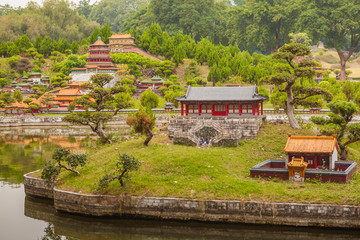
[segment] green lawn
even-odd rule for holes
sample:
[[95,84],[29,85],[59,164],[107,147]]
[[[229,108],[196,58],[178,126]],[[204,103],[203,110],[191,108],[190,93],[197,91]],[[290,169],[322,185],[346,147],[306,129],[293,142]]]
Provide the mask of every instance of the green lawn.
[[[206,199],[224,199],[257,200],[272,202],[298,202],[352,204],[360,204],[360,175],[358,171],[347,184],[310,182],[300,183],[293,183],[276,179],[269,180],[249,178],[249,168],[267,159],[275,159],[284,158],[283,148],[287,139],[287,133],[302,135],[314,134],[309,130],[293,130],[284,125],[275,125],[266,124],[261,129],[260,134],[256,139],[243,141],[238,147],[230,148],[221,147],[206,149],[176,145],[172,144],[164,134],[158,134],[150,143],[150,147],[142,146],[143,138],[130,140],[110,146],[100,147],[89,152],[89,164],[80,169],[81,175],[77,176],[71,173],[63,172],[58,182],[58,188],[76,191],[84,193],[95,193],[118,194],[126,193],[131,195],[193,198]],[[118,152],[125,152],[133,155],[143,162],[139,171],[133,173],[125,188],[121,188],[118,181],[114,182],[106,189],[100,192],[96,190],[98,179],[108,170],[113,168]],[[360,155],[358,151],[356,157],[356,162],[360,162]]]

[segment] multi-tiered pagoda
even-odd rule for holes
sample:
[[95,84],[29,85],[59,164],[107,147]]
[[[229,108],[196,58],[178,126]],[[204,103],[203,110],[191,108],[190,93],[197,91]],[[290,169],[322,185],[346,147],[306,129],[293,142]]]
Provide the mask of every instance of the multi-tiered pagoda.
[[102,41],[100,35],[99,35],[97,40],[94,44],[90,45],[89,55],[87,58],[87,63],[84,68],[78,68],[72,69],[73,74],[74,73],[84,73],[82,72],[91,73],[91,72],[98,73],[108,73],[115,72],[120,69],[114,67],[114,64],[112,63],[112,59],[109,53],[110,52],[109,47],[109,46]]

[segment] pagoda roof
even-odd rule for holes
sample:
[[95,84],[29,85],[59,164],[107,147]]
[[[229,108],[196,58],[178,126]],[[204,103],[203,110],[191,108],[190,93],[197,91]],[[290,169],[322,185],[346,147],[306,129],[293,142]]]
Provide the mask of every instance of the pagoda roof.
[[89,81],[74,81],[70,83],[69,86],[79,86],[86,83],[89,83]]
[[99,34],[97,41],[91,45],[89,46],[106,46],[108,45],[104,43],[101,39],[101,38]]
[[82,95],[78,89],[62,89],[56,94],[58,98],[58,96],[81,96],[82,96]]
[[333,153],[335,148],[335,146],[338,150],[338,146],[337,141],[335,136],[292,136],[290,134],[284,149],[285,152],[300,153]]
[[30,76],[37,75],[41,75],[41,73],[37,72],[33,72],[29,74]]
[[127,38],[132,38],[133,40],[134,36],[133,38],[131,34],[114,34],[110,37],[109,38],[109,39],[118,38],[126,39]]
[[257,101],[266,100],[267,97],[257,93],[257,89],[256,85],[249,87],[194,87],[188,86],[187,94],[175,99],[181,101],[240,101]]

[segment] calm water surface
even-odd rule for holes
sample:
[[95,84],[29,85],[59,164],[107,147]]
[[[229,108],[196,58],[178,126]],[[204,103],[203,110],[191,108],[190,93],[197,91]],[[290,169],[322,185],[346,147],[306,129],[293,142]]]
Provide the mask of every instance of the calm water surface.
[[209,224],[193,222],[178,222],[143,220],[107,218],[92,218],[56,212],[51,201],[42,199],[27,197],[25,196],[22,182],[24,173],[41,168],[45,161],[51,157],[52,152],[58,145],[78,149],[87,142],[84,130],[74,130],[56,131],[43,128],[29,130],[16,128],[0,132],[0,240],[51,240],[78,239],[91,240],[100,239],[111,240],[115,239],[126,240],[135,240],[139,239],[152,240],[183,240],[208,239],[212,240],[243,239],[282,239],[287,240],[306,239],[321,240],[338,239],[342,240],[349,239],[360,239],[360,231],[352,230],[317,229],[311,228],[298,228],[258,226],[237,224]]

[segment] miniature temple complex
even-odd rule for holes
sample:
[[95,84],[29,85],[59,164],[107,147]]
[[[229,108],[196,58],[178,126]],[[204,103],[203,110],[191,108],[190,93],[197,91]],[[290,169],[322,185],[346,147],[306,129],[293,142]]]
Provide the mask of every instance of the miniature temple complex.
[[181,116],[176,117],[171,119],[168,128],[169,136],[175,143],[196,146],[202,142],[206,142],[208,146],[237,146],[242,139],[249,139],[255,137],[259,130],[262,121],[263,109],[263,102],[267,97],[258,94],[256,85],[251,87],[189,87],[185,95],[175,99],[181,102]]
[[137,85],[136,90],[133,97],[140,98],[141,94],[149,88],[156,94],[159,96],[163,96],[163,93],[158,89],[163,86],[164,81],[165,82],[162,78],[155,76],[157,77],[153,77],[149,80],[145,80],[141,81],[139,85]]
[[175,99],[181,102],[181,116],[204,117],[220,116],[235,117],[250,117],[263,115],[263,101],[268,98],[257,93],[257,86],[249,87],[193,87],[189,86],[186,95]]
[[346,183],[350,178],[356,169],[357,163],[352,161],[338,161],[338,152],[339,148],[335,136],[295,136],[289,135],[287,142],[284,149],[286,156],[286,160],[267,160],[258,164],[250,169],[250,177],[277,178],[285,180],[303,181],[307,179],[316,179],[325,182],[333,182]]

